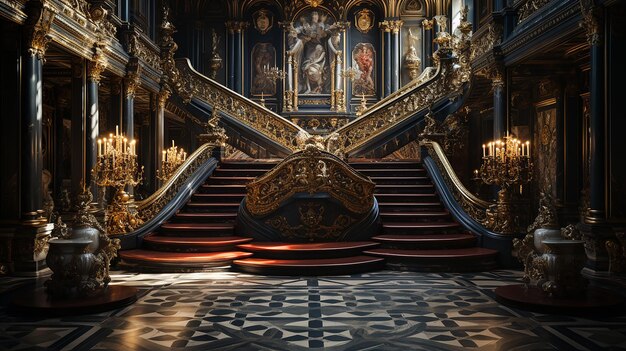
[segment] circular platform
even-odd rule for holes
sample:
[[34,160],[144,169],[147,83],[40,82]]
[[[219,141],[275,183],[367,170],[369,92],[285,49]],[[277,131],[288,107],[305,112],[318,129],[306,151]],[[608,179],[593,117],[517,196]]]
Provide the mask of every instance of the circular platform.
[[546,313],[555,313],[573,315],[596,313],[612,314],[623,313],[624,298],[614,292],[604,289],[593,287],[587,288],[586,295],[579,298],[553,298],[546,294],[542,289],[532,286],[527,286],[523,284],[514,284],[499,287],[495,289],[496,299],[503,304],[510,305],[517,308]]
[[129,305],[135,302],[137,298],[137,288],[126,286],[113,285],[107,287],[104,293],[94,296],[77,298],[61,299],[52,299],[46,292],[44,287],[33,291],[21,293],[12,301],[12,308],[18,311],[22,312],[53,315],[75,315],[96,313],[119,308]]

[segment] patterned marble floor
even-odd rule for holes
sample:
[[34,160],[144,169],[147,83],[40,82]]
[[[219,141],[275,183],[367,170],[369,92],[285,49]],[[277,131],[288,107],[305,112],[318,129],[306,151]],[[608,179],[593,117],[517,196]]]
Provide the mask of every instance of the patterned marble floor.
[[540,314],[505,307],[494,300],[493,289],[499,285],[520,282],[520,272],[501,270],[474,274],[447,274],[396,272],[387,271],[349,276],[303,278],[262,277],[222,271],[181,274],[139,274],[117,271],[112,276],[114,283],[139,287],[140,295],[136,303],[125,308],[105,313],[59,318],[8,315],[6,307],[11,294],[18,288],[34,288],[33,279],[0,278],[0,350],[149,350],[154,351],[176,349],[201,350],[286,350],[293,351],[314,349],[333,350],[518,350],[626,350],[626,317],[599,317],[595,319]]

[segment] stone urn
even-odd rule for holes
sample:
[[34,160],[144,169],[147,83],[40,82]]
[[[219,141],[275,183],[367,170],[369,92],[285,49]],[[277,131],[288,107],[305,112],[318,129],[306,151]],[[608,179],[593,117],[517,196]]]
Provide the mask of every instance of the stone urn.
[[545,261],[546,267],[547,282],[543,284],[542,288],[551,295],[557,298],[564,298],[579,297],[585,293],[587,282],[582,276],[581,271],[584,267],[587,258],[584,246],[584,241],[580,240],[548,239],[543,240],[546,250],[542,257]]
[[92,244],[92,240],[80,239],[53,239],[49,241],[49,251],[46,258],[46,262],[53,273],[52,278],[45,283],[48,293],[55,298],[66,298],[81,295],[81,283],[88,279],[94,267],[95,261],[95,257],[88,247]]
[[559,228],[538,228],[533,231],[534,241],[534,246],[536,251],[540,254],[546,253],[547,248],[543,241],[548,240],[554,240],[561,239],[561,232]]
[[96,228],[92,226],[81,224],[83,225],[78,225],[73,227],[71,231],[71,238],[74,239],[85,240],[89,240],[92,242],[88,246],[89,252],[94,253],[99,248],[100,244],[100,231]]

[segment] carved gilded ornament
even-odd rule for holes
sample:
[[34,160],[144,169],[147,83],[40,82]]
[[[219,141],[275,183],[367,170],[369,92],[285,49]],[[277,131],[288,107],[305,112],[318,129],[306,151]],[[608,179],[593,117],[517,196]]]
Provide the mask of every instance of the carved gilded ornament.
[[470,60],[474,61],[473,60],[481,56],[491,50],[502,42],[502,26],[492,22],[488,24],[487,31],[476,37],[472,38],[472,43],[471,47]]
[[375,20],[374,14],[371,10],[367,9],[361,9],[355,13],[355,18],[354,20],[355,26],[359,31],[363,33],[367,33],[373,28]]
[[278,208],[282,202],[290,198],[297,193],[328,193],[342,203],[349,211],[362,214],[370,211],[374,203],[373,195],[375,184],[352,169],[347,164],[337,157],[327,152],[320,150],[317,145],[309,144],[301,151],[287,157],[273,169],[265,175],[247,185],[246,209],[255,216],[262,216],[270,213]]
[[400,30],[404,22],[401,20],[385,20],[381,22],[380,21],[379,26],[383,31],[387,32],[391,32],[395,34],[399,33]]
[[300,220],[298,225],[292,225],[285,216],[279,216],[268,219],[264,222],[269,225],[281,233],[283,236],[291,241],[318,241],[323,240],[330,241],[337,240],[344,231],[348,227],[355,222],[355,219],[345,214],[341,214],[335,218],[331,225],[326,225],[322,223],[326,209],[322,204],[311,202],[299,206],[298,211],[300,214]]
[[524,21],[529,17],[551,1],[552,0],[527,0],[518,10],[518,24]]
[[124,92],[127,97],[135,97],[136,90],[141,84],[141,76],[142,66],[138,64],[133,64],[128,66],[127,72],[124,78]]
[[55,17],[56,13],[54,9],[46,5],[39,3],[30,4],[25,8],[28,16],[25,25],[25,32],[27,52],[31,55],[36,56],[41,60],[45,60],[45,53],[51,40],[50,29]]
[[160,58],[159,54],[149,47],[146,44],[142,39],[139,34],[135,33],[131,33],[128,37],[128,50],[129,54],[142,60],[147,64],[152,67],[157,71],[161,70],[161,65]]
[[601,20],[601,10],[599,7],[595,6],[595,2],[592,0],[580,0],[580,5],[582,16],[582,20],[579,24],[580,27],[585,29],[587,40],[590,45],[602,45],[601,26],[600,24]]

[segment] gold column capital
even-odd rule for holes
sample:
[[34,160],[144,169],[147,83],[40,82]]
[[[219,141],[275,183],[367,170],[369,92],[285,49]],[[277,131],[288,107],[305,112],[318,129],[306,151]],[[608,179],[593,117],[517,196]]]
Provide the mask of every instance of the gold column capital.
[[226,28],[228,29],[231,34],[236,33],[240,33],[244,31],[244,30],[248,28],[249,24],[248,22],[244,21],[230,20],[232,21],[226,21],[225,24]]
[[99,83],[101,79],[101,75],[105,70],[108,65],[106,59],[103,54],[104,45],[100,43],[95,43],[93,48],[94,53],[91,60],[88,62],[87,69],[87,76],[90,81],[94,81]]
[[422,26],[424,30],[432,30],[434,23],[433,19],[426,19],[422,21]]
[[26,50],[29,55],[37,56],[41,61],[45,60],[45,53],[52,38],[49,33],[56,14],[55,10],[41,2],[36,2],[28,1],[25,11],[28,17],[25,22],[25,38]]
[[602,45],[603,40],[602,35],[602,30],[601,25],[602,17],[601,9],[597,6],[595,4],[593,0],[580,0],[580,4],[582,16],[582,19],[578,26],[585,30],[587,38],[589,45],[593,46],[597,46]]
[[135,97],[136,90],[141,84],[141,78],[140,80],[142,68],[138,61],[139,60],[130,60],[127,66],[127,72],[124,78],[124,92],[127,97]]
[[164,85],[159,92],[157,97],[158,107],[162,109],[164,108],[167,101],[171,95],[171,89],[166,85]]

